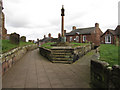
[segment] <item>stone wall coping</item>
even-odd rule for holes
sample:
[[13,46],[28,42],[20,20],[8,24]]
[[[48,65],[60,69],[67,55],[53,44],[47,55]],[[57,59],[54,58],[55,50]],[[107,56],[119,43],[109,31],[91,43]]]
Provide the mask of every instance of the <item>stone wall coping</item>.
[[70,46],[63,46],[65,47],[61,46],[63,47],[59,46],[54,47],[51,49],[79,49],[84,47],[84,48],[89,46],[91,45],[86,45],[84,46],[78,46],[74,48],[73,48]]
[[[20,50],[24,49],[33,45],[34,47],[34,44],[30,44],[32,45],[28,45],[15,48],[11,50],[0,55],[1,56],[0,59],[5,58],[6,58],[6,62],[7,60],[7,58],[6,57],[13,54],[19,50]],[[4,62],[5,60],[4,61],[2,60],[0,61]],[[35,45],[36,45],[36,44],[35,43]]]
[[2,55],[6,55],[5,56],[15,52],[26,47],[32,46],[33,45],[33,46],[37,44],[31,44],[32,45],[21,46],[13,49],[9,51],[2,54]]
[[118,65],[113,65],[112,67],[113,69],[116,68],[120,69],[120,66]]
[[107,69],[111,71],[112,69],[112,67],[107,67]]
[[[104,88],[109,88],[107,90],[114,88],[116,89],[119,88],[120,84],[120,66],[118,65],[113,65],[112,67],[107,65],[109,64],[107,62],[95,59],[92,59],[91,62],[91,68],[92,66],[91,71],[91,85],[95,88],[101,88],[99,87]],[[101,77],[101,79],[100,79],[96,77]]]
[[70,46],[64,47],[56,46],[58,47],[54,47],[51,49],[74,49]]
[[82,46],[78,46],[78,47],[73,48],[75,49],[80,49],[84,47]]
[[107,62],[103,61],[96,59],[98,60],[95,59],[90,60],[93,61],[97,63],[99,63],[103,66],[106,67],[110,66],[109,65]]
[[39,47],[42,48],[51,52],[51,49],[43,48],[45,47]]

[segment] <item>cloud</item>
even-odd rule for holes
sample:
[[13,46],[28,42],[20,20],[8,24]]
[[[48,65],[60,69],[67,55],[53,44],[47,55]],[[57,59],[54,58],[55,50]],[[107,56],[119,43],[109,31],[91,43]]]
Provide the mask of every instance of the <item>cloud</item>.
[[7,25],[10,26],[18,28],[23,27],[27,27],[29,24],[30,23],[26,20],[24,20],[26,19],[21,17],[17,18],[19,17],[14,17],[14,20],[12,17],[8,17],[8,21]]
[[120,26],[120,2],[119,0],[118,7],[118,23]]
[[[118,1],[120,0],[68,0],[70,1],[66,0],[4,0],[3,2],[4,6],[4,10],[6,23],[6,27],[8,31],[8,33],[16,32],[20,34],[21,35],[26,35],[27,37],[27,39],[32,39],[43,38],[43,36],[49,34],[47,33],[51,33],[53,37],[57,37],[59,35],[57,34],[61,32],[61,12],[62,4],[64,4],[65,10],[65,28],[67,31],[68,32],[72,30],[72,27],[73,25],[79,28],[93,27],[96,22],[98,22],[100,25],[101,30],[104,31],[108,29],[109,28],[113,28],[114,30],[118,23],[118,16],[117,18],[118,12]],[[120,25],[120,21],[119,19],[119,23]]]

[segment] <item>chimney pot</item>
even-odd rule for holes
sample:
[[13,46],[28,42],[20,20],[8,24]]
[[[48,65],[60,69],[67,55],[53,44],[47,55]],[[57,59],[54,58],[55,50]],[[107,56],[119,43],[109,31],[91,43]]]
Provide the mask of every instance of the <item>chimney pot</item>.
[[61,34],[59,32],[58,34],[58,38],[60,38]]
[[73,30],[76,30],[76,26],[73,26]]
[[99,23],[95,23],[95,27],[99,27]]
[[48,37],[51,38],[51,33],[50,34],[49,32]]
[[66,30],[64,30],[64,33],[66,33]]
[[44,38],[46,38],[46,35],[44,35]]

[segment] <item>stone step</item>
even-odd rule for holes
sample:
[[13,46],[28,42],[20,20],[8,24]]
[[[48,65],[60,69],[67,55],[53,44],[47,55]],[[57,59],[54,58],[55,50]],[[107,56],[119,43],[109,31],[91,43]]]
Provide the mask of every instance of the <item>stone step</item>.
[[73,51],[75,49],[50,49],[53,50],[66,50]]
[[72,61],[51,61],[54,63],[59,63],[70,64],[74,62]]
[[51,58],[53,62],[54,61],[73,61],[73,58]]
[[55,55],[74,55],[71,53],[63,53],[65,52],[61,53],[57,52],[59,53],[54,52],[50,54]]
[[65,55],[61,54],[63,55],[60,54],[58,55],[51,55],[51,57],[58,58],[73,58],[74,55],[70,54],[72,55],[69,54],[68,56],[67,54]]
[[52,53],[73,53],[73,51],[65,50],[55,50],[53,51],[52,49]]
[[51,56],[52,57],[51,60],[52,62],[61,63],[72,63],[73,62],[73,58],[74,54],[73,56],[74,50],[75,49],[71,48],[66,47],[68,48],[62,47],[58,47],[60,48],[52,48],[51,51],[52,49]]

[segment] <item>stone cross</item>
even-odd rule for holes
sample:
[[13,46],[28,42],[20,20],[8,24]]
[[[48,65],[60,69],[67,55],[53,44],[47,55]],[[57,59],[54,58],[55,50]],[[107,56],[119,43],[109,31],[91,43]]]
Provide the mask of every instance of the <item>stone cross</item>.
[[62,19],[62,25],[61,30],[62,28],[61,32],[63,38],[64,36],[64,15],[65,17],[64,10],[65,12],[64,7],[64,5],[62,5],[61,13]]

